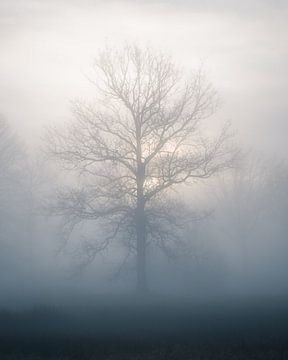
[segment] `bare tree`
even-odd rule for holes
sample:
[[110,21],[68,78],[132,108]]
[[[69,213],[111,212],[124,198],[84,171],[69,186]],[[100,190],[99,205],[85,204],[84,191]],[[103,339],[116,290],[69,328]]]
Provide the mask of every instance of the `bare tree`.
[[0,116],[0,195],[1,207],[4,212],[6,207],[9,207],[4,203],[9,201],[9,193],[11,201],[11,196],[14,198],[19,191],[21,180],[20,171],[21,173],[21,164],[24,158],[24,153],[23,148],[15,134],[13,132],[9,124],[4,118]]
[[[236,251],[235,255],[237,256],[241,273],[251,275],[249,268],[249,263],[253,263],[254,258],[252,250],[253,248],[253,238],[255,241],[255,233],[259,229],[259,225],[263,223],[269,207],[267,204],[267,191],[270,186],[268,186],[268,170],[271,166],[268,161],[255,154],[248,153],[241,156],[241,161],[238,161],[237,166],[229,174],[229,176],[219,176],[215,185],[214,195],[218,201],[218,210],[216,210],[214,235],[220,230],[220,237],[226,240],[225,248],[228,250],[228,244]],[[233,260],[233,265],[236,266],[238,261]]]
[[144,293],[147,289],[147,246],[152,243],[157,244],[165,253],[170,254],[170,242],[180,243],[182,238],[168,228],[174,224],[181,227],[184,220],[184,213],[176,218],[170,210],[175,208],[175,201],[168,206],[165,200],[171,193],[171,189],[181,184],[191,183],[208,178],[231,165],[234,155],[227,146],[228,131],[226,126],[217,137],[211,138],[201,135],[201,122],[212,115],[215,109],[216,95],[210,84],[206,82],[200,70],[191,75],[187,81],[183,72],[178,69],[169,57],[149,48],[142,49],[137,46],[126,46],[120,51],[108,49],[100,53],[95,62],[95,69],[98,75],[93,82],[97,87],[100,95],[96,105],[78,101],[73,104],[74,119],[62,129],[53,129],[49,131],[49,151],[52,156],[62,162],[66,168],[78,172],[81,186],[60,192],[54,208],[55,213],[64,216],[66,224],[71,231],[75,224],[83,220],[97,220],[104,226],[107,236],[95,241],[85,241],[84,245],[88,262],[92,261],[98,252],[107,248],[115,238],[121,238],[129,251],[136,254],[137,290]]
[[18,167],[19,161],[23,155],[21,147],[19,143],[9,125],[4,118],[0,116],[0,180],[1,186],[9,186],[11,183],[11,178],[13,173],[15,173],[15,168]]
[[19,215],[19,202],[23,192],[22,185],[22,180],[23,176],[22,171],[21,164],[24,158],[24,152],[20,143],[6,120],[0,116],[0,235],[0,242],[2,247],[4,243],[6,247],[8,242],[7,240],[9,236],[7,235],[10,231],[15,229],[15,223],[20,219],[16,217]]

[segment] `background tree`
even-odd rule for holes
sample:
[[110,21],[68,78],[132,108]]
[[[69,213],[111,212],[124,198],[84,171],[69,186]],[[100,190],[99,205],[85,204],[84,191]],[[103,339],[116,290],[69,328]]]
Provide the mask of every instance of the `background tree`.
[[1,203],[0,208],[0,229],[2,244],[7,243],[4,238],[7,238],[7,233],[8,229],[15,229],[15,218],[18,213],[17,206],[14,206],[17,202],[22,189],[20,185],[21,181],[20,173],[21,161],[24,157],[23,150],[18,140],[11,129],[7,121],[2,117],[0,117],[0,199]]
[[137,46],[126,46],[121,50],[106,50],[100,53],[95,62],[96,77],[92,80],[98,89],[99,101],[93,104],[78,101],[73,104],[74,119],[61,129],[53,129],[49,131],[49,152],[55,159],[60,160],[67,170],[74,170],[79,176],[78,185],[59,192],[58,199],[53,209],[56,214],[64,216],[66,227],[71,231],[80,222],[89,220],[98,221],[106,236],[95,236],[95,240],[86,240],[82,243],[86,256],[86,264],[92,261],[97,253],[107,248],[115,238],[121,239],[129,252],[136,254],[137,285],[138,292],[145,292],[147,288],[147,247],[152,243],[161,248],[167,255],[171,254],[172,244],[179,247],[184,240],[178,230],[182,228],[185,220],[184,210],[171,195],[171,189],[182,184],[193,183],[210,177],[214,174],[231,166],[234,154],[227,145],[229,135],[226,127],[214,138],[204,136],[201,131],[201,122],[213,114],[216,103],[216,93],[200,71],[187,76],[178,69],[169,57],[149,48],[143,49]]
[[[30,251],[30,247],[31,229],[30,224],[32,220],[31,203],[30,196],[30,190],[27,183],[27,174],[28,164],[26,152],[22,143],[14,132],[10,125],[4,118],[0,118],[0,251],[0,276],[2,280],[8,274],[20,257],[25,258]],[[28,266],[29,261],[25,260],[23,263]]]
[[231,260],[233,266],[239,266],[238,270],[242,275],[245,281],[245,274],[251,277],[250,263],[252,263],[256,255],[252,251],[255,238],[261,238],[255,235],[259,229],[259,225],[264,221],[268,207],[267,205],[268,171],[267,173],[268,164],[267,160],[262,158],[258,155],[250,153],[242,157],[235,168],[228,175],[224,174],[219,176],[215,185],[215,189],[213,196],[217,198],[216,210],[214,216],[214,223],[216,227],[213,231],[215,238],[218,232],[223,242],[223,246],[229,253],[233,248],[234,258],[231,254]]

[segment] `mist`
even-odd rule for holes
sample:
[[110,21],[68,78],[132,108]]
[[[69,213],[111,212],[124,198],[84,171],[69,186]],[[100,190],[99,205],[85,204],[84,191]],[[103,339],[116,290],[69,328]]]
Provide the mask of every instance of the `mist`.
[[[47,345],[36,346],[35,334],[39,331],[51,337],[72,335],[78,345],[81,337],[90,336],[103,348],[120,344],[115,339],[125,327],[123,340],[130,350],[135,344],[166,344],[158,358],[165,357],[167,345],[176,358],[188,357],[176,345],[185,342],[186,347],[240,344],[248,342],[255,351],[282,346],[286,342],[285,331],[288,262],[287,221],[288,202],[287,115],[288,7],[285,1],[171,1],[59,1],[14,0],[0,2],[0,306],[4,326],[0,326],[1,336],[21,337],[27,330],[32,344],[28,351],[22,343],[4,342],[3,353],[48,354]],[[21,326],[21,316],[30,316],[31,327]],[[96,351],[87,339],[87,360]],[[65,342],[63,354],[72,357]],[[254,328],[253,315],[259,327]],[[132,317],[139,319],[137,327]]]

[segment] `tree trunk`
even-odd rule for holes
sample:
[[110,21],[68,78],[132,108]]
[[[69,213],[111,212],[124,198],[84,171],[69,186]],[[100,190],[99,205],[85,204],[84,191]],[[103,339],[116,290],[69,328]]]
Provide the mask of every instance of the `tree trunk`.
[[144,208],[143,204],[138,204],[136,212],[136,225],[137,247],[137,293],[144,295],[148,291],[147,280],[146,245],[146,236],[145,215]]
[[144,185],[145,173],[145,169],[141,161],[138,162],[137,181],[137,197],[136,220],[136,231],[137,243],[136,247],[137,251],[137,287],[137,293],[144,295],[148,290],[147,281],[147,274],[146,251],[146,230],[145,207],[145,202],[143,189]]

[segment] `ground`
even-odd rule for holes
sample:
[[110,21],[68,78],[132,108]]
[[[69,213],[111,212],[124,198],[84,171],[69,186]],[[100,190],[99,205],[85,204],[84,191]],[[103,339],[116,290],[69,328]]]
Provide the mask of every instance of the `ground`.
[[1,310],[0,315],[0,360],[71,360],[88,360],[101,359],[114,360],[175,359],[186,360],[259,359],[288,359],[288,298],[277,296],[239,299],[227,299],[222,301],[196,302],[189,299],[150,299],[146,301],[131,299],[109,299],[97,301],[92,305],[48,306],[38,306],[21,311]]

